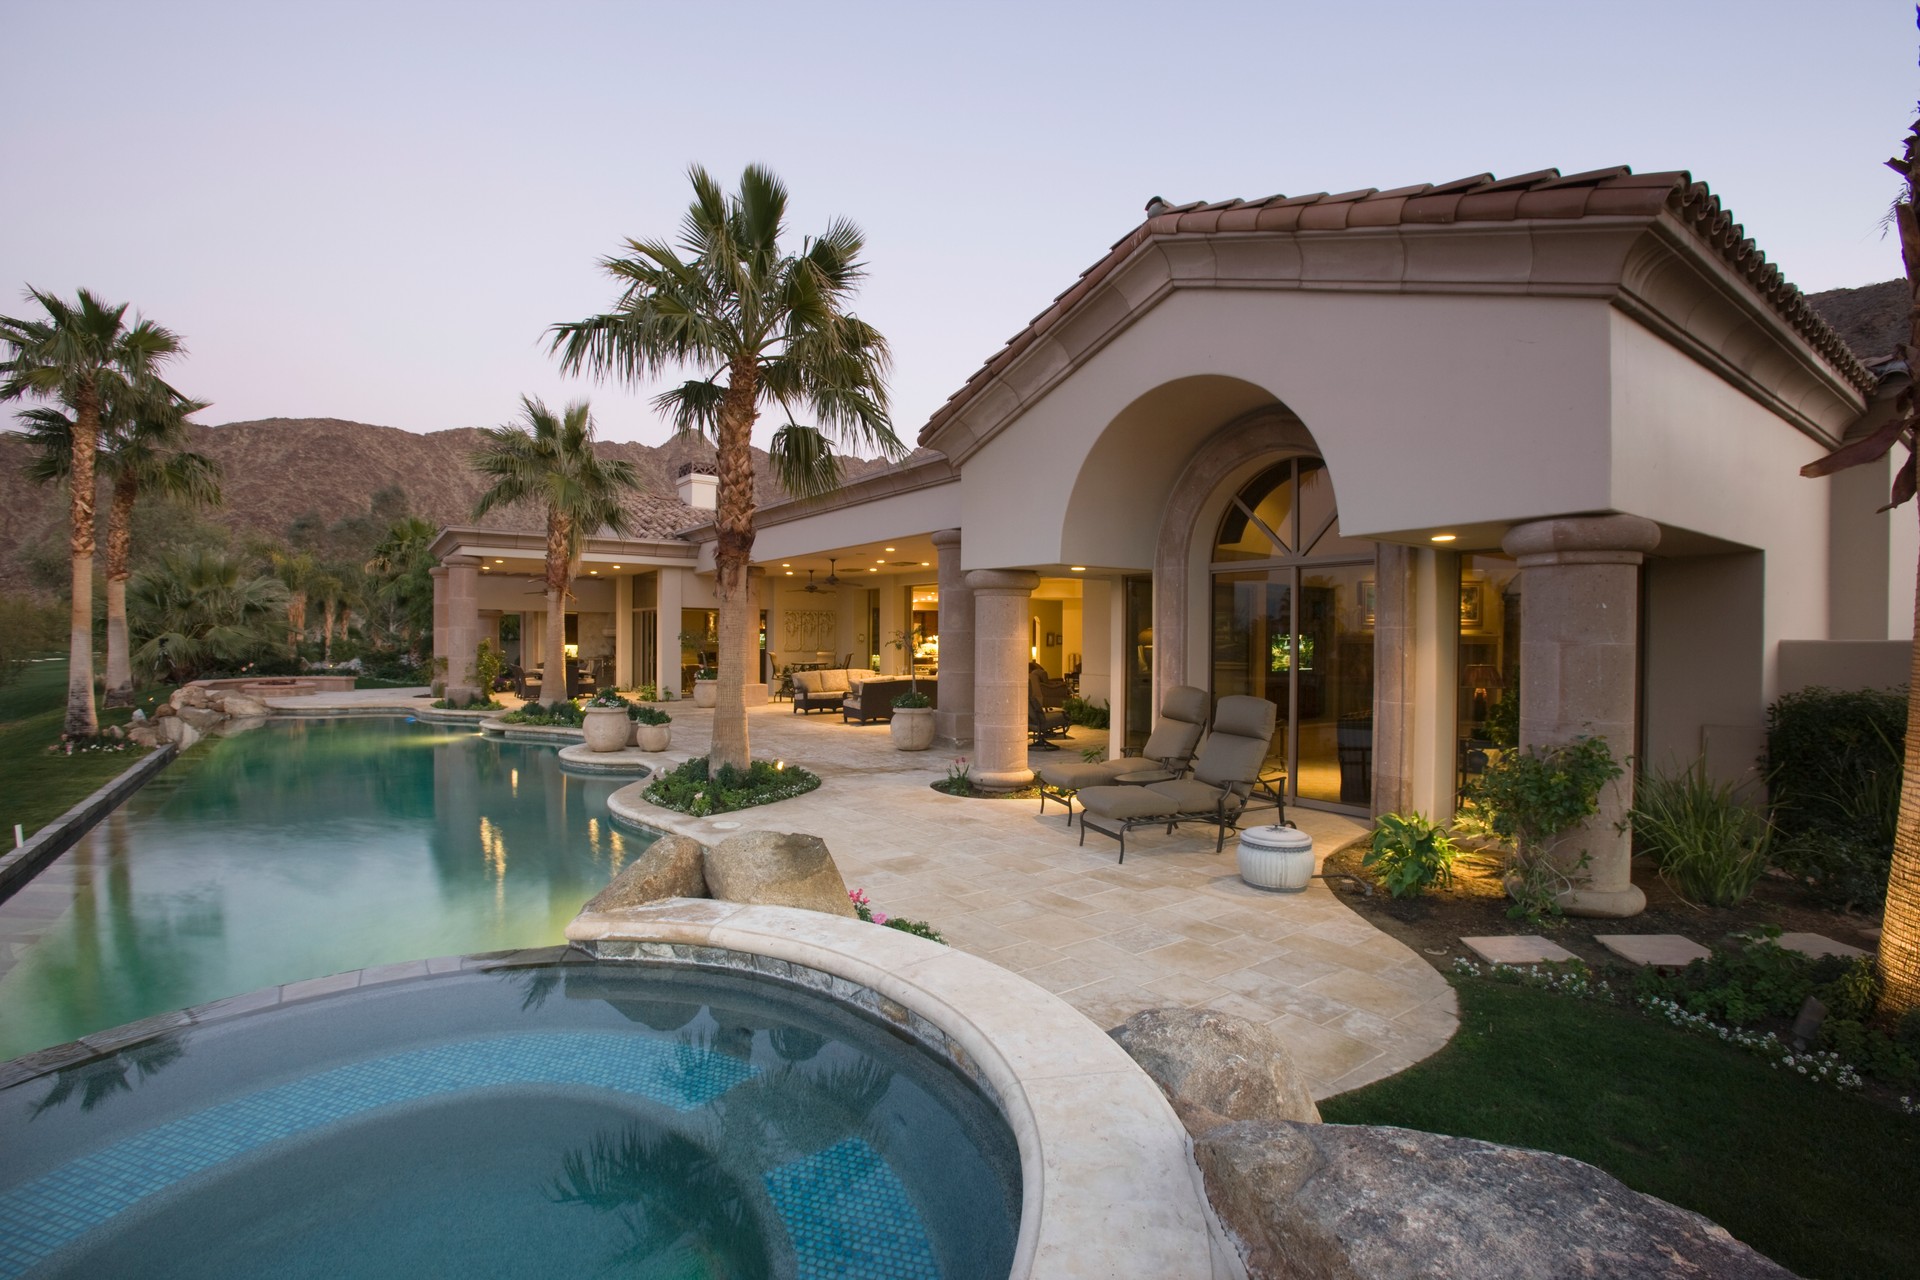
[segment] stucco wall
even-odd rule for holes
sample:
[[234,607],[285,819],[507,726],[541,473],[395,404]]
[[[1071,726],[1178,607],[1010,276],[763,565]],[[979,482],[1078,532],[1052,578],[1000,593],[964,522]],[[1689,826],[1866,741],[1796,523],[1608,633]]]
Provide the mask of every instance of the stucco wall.
[[[964,463],[962,493],[967,567],[1073,563],[1140,569],[1152,564],[1153,528],[1140,515],[1159,510],[1186,456],[1225,421],[1264,403],[1281,402],[1311,430],[1340,486],[1344,529],[1361,537],[1493,519],[1515,520],[1607,506],[1608,306],[1596,299],[1182,290],[1166,299],[1024,412],[1016,427],[993,438]],[[1200,374],[1206,381],[1159,389]]]

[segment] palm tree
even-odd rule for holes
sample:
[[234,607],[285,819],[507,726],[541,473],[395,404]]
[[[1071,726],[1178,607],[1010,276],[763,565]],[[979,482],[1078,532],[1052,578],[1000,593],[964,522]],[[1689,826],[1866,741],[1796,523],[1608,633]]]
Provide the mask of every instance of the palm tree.
[[392,522],[382,540],[375,547],[363,569],[369,579],[367,596],[385,606],[384,634],[390,638],[396,630],[403,635],[409,655],[418,653],[420,634],[432,627],[432,558],[429,548],[439,531],[422,518],[410,516]]
[[[654,404],[671,415],[677,430],[709,436],[717,447],[716,557],[720,651],[711,758],[714,766],[748,767],[750,756],[744,698],[754,606],[747,587],[756,507],[750,437],[764,401],[776,403],[787,420],[774,436],[770,456],[776,480],[799,497],[836,488],[840,470],[829,439],[897,457],[906,453],[889,421],[885,376],[891,359],[883,336],[845,309],[863,273],[863,235],[853,223],[837,219],[795,253],[782,248],[788,191],[769,170],[748,166],[737,194],[729,195],[698,165],[689,172],[695,196],[683,223],[679,253],[664,241],[627,241],[627,256],[605,259],[602,265],[624,288],[613,312],[554,326],[552,346],[565,370],[637,381],[685,365],[708,372],[660,395]],[[794,421],[795,406],[809,409],[819,426],[804,426]]]
[[60,402],[74,413],[69,471],[70,631],[69,691],[63,734],[88,737],[99,730],[92,690],[92,583],[95,548],[95,459],[104,408],[115,395],[136,387],[172,394],[156,375],[160,364],[183,349],[177,334],[139,317],[129,329],[125,322],[126,304],[107,305],[83,288],[74,304],[31,287],[26,296],[45,311],[45,319],[0,317],[0,340],[8,357],[0,363],[0,404],[28,396]]
[[310,585],[310,594],[322,609],[323,632],[322,637],[322,663],[331,665],[331,648],[336,622],[341,617],[348,600],[348,586],[345,566],[328,565],[316,572]]
[[287,615],[288,619],[287,642],[290,656],[298,661],[299,647],[305,638],[307,627],[307,609],[309,592],[322,571],[313,554],[303,551],[295,552],[275,546],[263,549],[274,573],[288,589]]
[[141,642],[133,655],[134,662],[155,675],[184,683],[210,670],[241,667],[274,649],[284,620],[287,595],[284,584],[271,575],[254,574],[242,558],[203,548],[183,553],[166,553],[156,565],[133,575],[128,595],[132,629]]
[[627,514],[621,500],[625,493],[639,489],[639,480],[630,462],[599,459],[593,448],[593,424],[586,401],[572,402],[558,418],[537,398],[522,397],[524,422],[483,429],[486,442],[473,456],[473,467],[492,482],[476,503],[473,514],[479,519],[497,506],[532,500],[546,508],[545,592],[547,608],[542,690],[550,702],[566,697],[564,609],[574,562],[586,538],[604,528],[618,535],[627,531]]
[[[116,398],[104,407],[97,470],[110,486],[106,577],[107,641],[105,706],[131,706],[134,699],[126,609],[126,589],[131,573],[132,519],[135,504],[142,493],[165,495],[195,504],[216,505],[221,501],[221,470],[217,461],[183,448],[190,415],[208,406],[206,402],[148,395]],[[66,479],[71,469],[73,418],[61,410],[43,407],[20,414],[35,452],[27,467],[28,476],[42,484]]]
[[[1878,1010],[1884,1017],[1897,1018],[1920,1006],[1920,578],[1917,574],[1914,643],[1911,657],[1903,776],[1881,938],[1875,963],[1879,980]],[[1910,384],[1898,397],[1892,417],[1869,436],[1844,446],[1801,469],[1804,476],[1823,476],[1883,458],[1897,442],[1908,448],[1908,456],[1896,473],[1886,511],[1915,497],[1920,465],[1920,405]],[[1902,176],[1904,187],[1890,215],[1898,232],[1911,295],[1909,340],[1895,353],[1911,368],[1920,357],[1920,215],[1920,122],[1910,126],[1902,155],[1886,163]]]

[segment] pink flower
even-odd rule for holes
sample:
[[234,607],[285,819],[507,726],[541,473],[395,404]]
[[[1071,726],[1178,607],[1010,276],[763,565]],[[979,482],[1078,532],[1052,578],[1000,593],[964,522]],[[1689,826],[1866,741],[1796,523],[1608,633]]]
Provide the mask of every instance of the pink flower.
[[848,891],[848,895],[851,901],[859,905],[868,905],[869,901],[862,888],[855,888]]
[[885,913],[875,912],[873,918],[873,922],[880,925],[884,925],[888,922],[889,916]]

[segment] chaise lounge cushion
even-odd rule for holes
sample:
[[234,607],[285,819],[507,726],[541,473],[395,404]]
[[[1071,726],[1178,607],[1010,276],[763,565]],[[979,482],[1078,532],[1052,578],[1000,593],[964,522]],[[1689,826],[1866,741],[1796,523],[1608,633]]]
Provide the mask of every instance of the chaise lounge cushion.
[[1115,783],[1129,775],[1153,771],[1178,773],[1192,756],[1205,724],[1208,708],[1208,692],[1195,686],[1174,686],[1163,699],[1160,718],[1140,755],[1095,762],[1065,762],[1044,764],[1039,771],[1042,784],[1062,793]]

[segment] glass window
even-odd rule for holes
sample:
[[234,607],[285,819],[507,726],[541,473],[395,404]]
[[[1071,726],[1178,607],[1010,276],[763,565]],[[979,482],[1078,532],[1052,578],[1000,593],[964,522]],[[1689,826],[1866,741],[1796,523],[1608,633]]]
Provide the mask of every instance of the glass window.
[[1461,557],[1456,702],[1455,706],[1459,756],[1458,785],[1467,786],[1486,768],[1490,752],[1517,744],[1519,695],[1520,579],[1517,564],[1509,557],[1495,553],[1478,553]]

